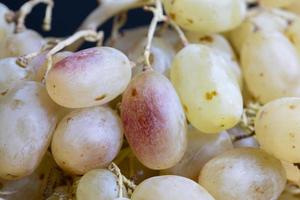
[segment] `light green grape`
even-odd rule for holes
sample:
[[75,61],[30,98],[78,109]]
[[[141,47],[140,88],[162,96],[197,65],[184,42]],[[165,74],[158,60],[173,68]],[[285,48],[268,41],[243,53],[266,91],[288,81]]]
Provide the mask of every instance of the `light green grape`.
[[211,33],[226,31],[234,28],[240,24],[244,18],[246,13],[246,3],[241,0],[220,0],[216,1],[206,0],[175,0],[163,0],[164,7],[168,15],[178,24],[188,31],[192,31],[199,32],[204,34]]
[[281,164],[280,161],[270,155],[259,149],[253,148],[238,148],[227,152],[226,152],[214,158],[207,163],[202,170],[199,179],[199,183],[211,193],[216,199],[229,200],[266,200],[277,199],[284,189],[286,182],[286,177],[284,169]]
[[83,176],[80,180],[77,188],[76,195],[77,200],[113,200],[118,197],[119,190],[117,182],[117,178],[113,173],[108,170],[104,169],[98,169],[90,171]]
[[296,50],[292,44],[282,33],[278,32],[257,31],[249,36],[243,47],[241,55],[241,59],[243,74],[245,78],[245,81],[251,94],[261,103],[265,103],[278,98],[288,96],[300,96],[300,82],[299,78],[300,74],[300,61]]
[[202,187],[193,181],[189,179],[183,177],[170,175],[171,176],[159,176],[150,178],[138,185],[131,197],[132,200],[214,200],[214,198]]
[[239,122],[243,109],[243,103],[240,88],[235,78],[228,73],[228,65],[231,65],[226,60],[211,48],[200,44],[192,44],[187,46],[176,55],[171,68],[171,79],[180,97],[188,119],[194,127],[205,133],[216,133],[231,128]]
[[255,122],[255,128],[256,136],[262,148],[268,152],[281,160],[287,161],[291,163],[300,163],[300,129],[299,125],[300,115],[300,98],[291,97],[289,98],[282,98],[272,101],[261,108],[261,109],[257,115]]

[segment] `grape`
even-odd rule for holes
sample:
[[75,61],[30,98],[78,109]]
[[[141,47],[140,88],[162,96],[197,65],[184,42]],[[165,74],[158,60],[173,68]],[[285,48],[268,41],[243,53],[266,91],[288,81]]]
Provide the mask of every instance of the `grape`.
[[117,50],[109,47],[96,47],[77,52],[55,64],[53,68],[49,72],[46,78],[46,86],[49,94],[55,102],[65,107],[74,108],[79,108],[105,104],[119,95],[126,89],[131,77],[131,68],[129,60],[124,54]]
[[127,198],[122,198],[124,197],[120,198],[113,199],[116,200],[131,200]]
[[6,20],[6,15],[9,11],[9,9],[2,3],[0,3],[0,47],[2,42],[3,43],[6,40],[7,36],[11,35],[13,33],[14,29],[15,28],[14,23],[8,23]]
[[296,13],[294,14],[300,15],[300,1],[296,1],[286,7],[285,9],[286,9],[291,12]]
[[7,179],[17,179],[31,174],[36,168],[40,162],[49,145],[51,136],[56,124],[56,116],[55,112],[58,108],[50,99],[42,85],[35,82],[27,81],[29,82],[24,82],[9,91],[7,95],[2,98],[0,102],[0,164],[0,178]]
[[123,137],[123,131],[121,121],[115,112],[109,108],[101,107],[91,107],[93,108],[78,109],[65,116],[63,120],[59,124],[54,134],[51,147],[53,155],[59,166],[68,172],[81,175],[92,169],[107,166],[115,157],[118,153],[122,145]]
[[298,55],[300,55],[300,38],[299,34],[300,30],[300,19],[296,19],[292,21],[286,30],[285,33],[288,38],[292,43],[297,50],[298,51]]
[[83,176],[80,180],[77,188],[76,195],[77,200],[113,200],[118,197],[119,189],[118,185],[117,184],[117,178],[113,173],[108,170],[104,169],[96,169],[90,171]]
[[218,134],[213,135],[209,134],[204,134],[200,132],[191,126],[190,126],[188,130],[188,143],[187,150],[184,156],[178,164],[171,168],[160,172],[163,174],[171,174],[183,176],[195,180],[197,180],[200,171],[204,164],[214,157],[228,150],[233,149],[233,147],[230,136],[225,132]]
[[186,122],[183,110],[175,90],[169,80],[162,75],[154,71],[147,71],[140,74],[133,79],[124,93],[121,106],[121,117],[124,125],[125,135],[134,153],[141,162],[147,167],[151,169],[165,169],[174,166],[183,156],[187,144],[186,131]]
[[253,148],[241,148],[228,151],[214,158],[207,163],[202,170],[199,179],[199,183],[203,185],[216,199],[229,200],[264,200],[277,199],[285,187],[286,179],[285,171],[281,165],[280,161],[274,158],[261,150]]
[[221,0],[217,1],[203,0],[194,1],[196,0],[181,0],[177,1],[169,0],[163,0],[164,7],[167,13],[177,24],[181,26],[185,29],[189,31],[199,32],[204,34],[211,33],[227,31],[234,28],[240,24],[244,18],[246,13],[246,2],[239,0]]
[[272,101],[261,108],[256,118],[255,123],[255,130],[257,138],[261,146],[261,148],[272,154],[281,160],[284,160],[293,163],[300,163],[300,157],[299,153],[300,145],[300,138],[299,123],[300,117],[299,113],[300,103],[300,98],[293,97],[287,98],[282,98]]
[[0,190],[0,196],[8,200],[30,199],[34,200],[38,200],[43,199],[49,195],[52,191],[53,187],[57,184],[62,184],[63,180],[63,177],[61,173],[57,168],[57,166],[54,161],[50,153],[47,152],[38,168],[29,176],[23,178],[19,180],[9,181],[0,180],[1,189]]
[[[154,38],[152,42],[151,49],[151,64],[153,69],[158,72],[165,75],[167,77],[169,77],[170,66],[175,55],[175,51],[172,46],[163,39],[158,38]],[[137,60],[143,56],[143,54],[146,44],[147,40],[145,39],[141,41],[140,41],[136,47],[131,51],[128,53],[128,57],[132,60]],[[140,66],[134,67],[133,70],[133,76],[142,72],[143,71],[143,67],[141,64]]]
[[284,168],[286,172],[287,178],[287,180],[291,181],[293,183],[298,185],[299,187],[300,185],[300,169],[295,165],[294,164],[283,161],[281,161],[282,165]]
[[237,53],[240,54],[240,53],[245,42],[249,35],[257,30],[261,30],[263,31],[270,32],[277,31],[284,32],[290,22],[290,21],[294,19],[294,16],[288,16],[287,17],[288,13],[280,12],[279,11],[274,9],[270,10],[268,10],[260,8],[257,8],[250,11],[249,12],[247,17],[240,26],[235,29],[228,34],[230,40]]
[[193,126],[205,133],[216,133],[231,128],[239,122],[243,109],[243,103],[240,89],[235,78],[228,73],[228,67],[229,63],[209,47],[198,44],[192,44],[187,46],[176,55],[171,68],[171,78],[174,85],[181,98],[187,117]]
[[299,80],[300,72],[300,66],[299,57],[296,50],[287,38],[282,33],[273,31],[274,32],[258,31],[249,36],[243,47],[241,55],[241,61],[245,80],[249,90],[256,99],[261,103],[265,103],[278,98],[288,96],[300,96],[299,89],[300,84]]
[[284,7],[289,5],[298,0],[259,0],[261,5],[269,7]]
[[4,96],[8,91],[11,88],[16,84],[20,82],[29,78],[29,71],[24,68],[23,68],[16,63],[16,58],[3,58],[5,59],[0,59],[0,95]]
[[5,42],[4,46],[2,46],[4,54],[2,57],[16,57],[33,53],[41,51],[42,48],[45,44],[45,40],[36,32],[32,30],[25,30],[25,31],[13,34],[9,36]]
[[153,177],[146,180],[139,185],[135,190],[131,197],[132,200],[190,200],[214,200],[214,198],[203,188],[192,180],[178,176],[171,175],[167,176],[163,176]]

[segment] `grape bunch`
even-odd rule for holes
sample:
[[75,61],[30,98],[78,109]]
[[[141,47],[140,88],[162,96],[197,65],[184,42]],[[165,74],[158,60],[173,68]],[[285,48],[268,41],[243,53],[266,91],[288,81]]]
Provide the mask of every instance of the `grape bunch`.
[[[17,11],[13,11],[0,2],[0,200],[32,200],[295,200],[300,198],[300,7],[299,0],[114,0],[99,0],[99,5],[82,23],[74,34],[66,38],[45,37],[25,26],[26,17],[38,3],[46,3],[43,29],[50,30],[54,0],[29,0]],[[129,10],[138,8],[154,14],[150,25],[125,30],[121,29],[127,22],[126,14]],[[110,18],[114,18],[111,36],[96,30]],[[85,41],[93,42],[93,47],[81,49]]]

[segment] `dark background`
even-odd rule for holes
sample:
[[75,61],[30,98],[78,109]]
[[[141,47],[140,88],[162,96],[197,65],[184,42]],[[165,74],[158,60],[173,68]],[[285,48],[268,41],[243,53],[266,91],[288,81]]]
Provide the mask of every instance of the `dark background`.
[[[26,26],[39,32],[44,36],[63,37],[68,36],[74,33],[80,25],[82,21],[86,18],[91,11],[96,8],[98,4],[96,0],[54,0],[55,4],[53,11],[52,28],[50,32],[45,32],[41,29],[43,21],[46,6],[44,4],[40,4],[35,7],[30,15],[26,19]],[[127,23],[124,28],[126,29],[147,24],[149,24],[151,19],[151,13],[143,11],[142,9],[138,9],[128,12],[128,19]],[[4,4],[12,10],[18,10],[23,3],[28,2],[25,0],[0,0],[0,2]],[[107,37],[110,33],[111,29],[112,20],[110,20],[98,29],[105,30],[105,34]]]

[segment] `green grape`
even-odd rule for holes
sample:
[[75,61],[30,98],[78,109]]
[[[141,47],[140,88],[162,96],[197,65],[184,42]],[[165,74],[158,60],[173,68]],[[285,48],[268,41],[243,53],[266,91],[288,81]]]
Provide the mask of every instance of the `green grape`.
[[300,108],[300,98],[292,97],[287,97],[285,98],[281,98],[270,102],[260,109],[255,121],[255,127],[256,137],[260,144],[262,149],[266,150],[268,152],[281,160],[283,160],[292,163],[300,163],[300,156],[299,152],[300,148],[300,129],[299,125],[300,115],[299,116]]
[[226,152],[214,158],[207,163],[206,164],[200,173],[199,182],[205,188],[217,199],[228,200],[266,200],[277,199],[284,189],[286,182],[286,175],[284,169],[281,164],[280,161],[261,150],[254,148],[238,148],[227,152]]
[[199,32],[204,34],[211,33],[227,31],[234,28],[240,24],[244,18],[246,13],[246,3],[241,0],[220,0],[216,1],[206,0],[180,0],[176,1],[172,0],[163,0],[164,7],[167,13],[174,21],[185,29],[189,31]]
[[228,73],[228,65],[231,65],[226,60],[215,51],[209,47],[199,44],[192,44],[187,46],[176,55],[171,68],[171,79],[180,97],[188,119],[194,127],[205,133],[217,133],[235,126],[239,122],[243,109],[243,102],[241,92],[238,84],[235,78]]
[[214,200],[214,198],[203,188],[192,180],[178,176],[170,175],[168,176],[159,176],[150,178],[138,185],[131,197],[132,200]]

